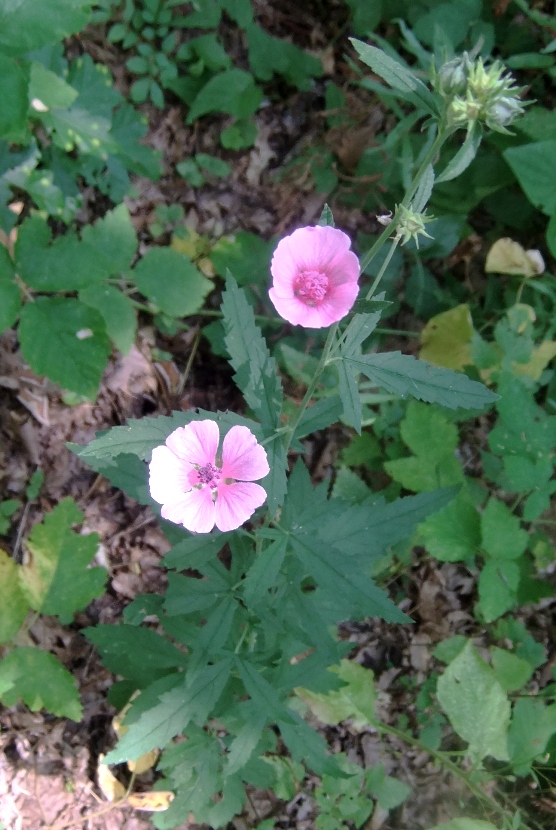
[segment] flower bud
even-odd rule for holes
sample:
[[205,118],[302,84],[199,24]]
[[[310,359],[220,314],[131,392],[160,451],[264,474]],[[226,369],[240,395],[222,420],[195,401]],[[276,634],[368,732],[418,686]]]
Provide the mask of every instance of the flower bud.
[[445,97],[448,98],[455,94],[461,94],[465,92],[467,84],[467,75],[469,64],[467,53],[463,55],[455,58],[442,65],[438,71],[435,80],[435,87],[438,92]]
[[413,238],[418,248],[419,245],[419,235],[429,238],[433,238],[425,231],[425,223],[432,221],[433,217],[429,217],[423,212],[421,213],[413,211],[411,207],[408,208],[401,205],[396,207],[396,214],[397,222],[395,238],[399,240],[402,245],[406,244],[411,239]]

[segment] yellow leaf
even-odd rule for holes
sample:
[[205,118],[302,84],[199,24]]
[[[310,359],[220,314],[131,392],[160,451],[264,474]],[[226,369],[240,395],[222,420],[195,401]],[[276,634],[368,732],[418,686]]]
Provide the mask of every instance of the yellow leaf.
[[156,748],[141,756],[136,760],[127,762],[128,769],[132,772],[134,772],[138,775],[152,768],[158,760],[160,753]]
[[167,810],[174,798],[174,793],[170,791],[147,791],[149,792],[137,793],[129,796],[128,801],[129,805],[137,809],[152,812],[158,812]]
[[537,276],[545,271],[545,265],[539,250],[526,250],[518,243],[509,238],[503,238],[495,242],[488,253],[484,269],[488,273],[497,273],[511,275],[520,275],[527,278]]
[[126,789],[115,777],[110,770],[108,766],[102,763],[105,756],[100,753],[97,771],[97,779],[99,788],[106,799],[110,802],[121,800],[125,795]]
[[520,375],[525,375],[535,380],[539,380],[542,373],[548,364],[556,355],[556,342],[552,341],[544,341],[542,344],[533,350],[530,360],[526,363],[522,363],[512,362],[512,368],[515,374]]
[[437,315],[430,320],[421,333],[421,349],[418,357],[435,365],[457,370],[461,370],[465,366],[473,363],[470,351],[471,340],[473,335],[473,328],[469,308],[465,303],[455,308]]
[[206,240],[195,231],[187,227],[179,229],[178,233],[173,234],[170,247],[175,251],[188,257],[193,260],[200,256],[207,247]]

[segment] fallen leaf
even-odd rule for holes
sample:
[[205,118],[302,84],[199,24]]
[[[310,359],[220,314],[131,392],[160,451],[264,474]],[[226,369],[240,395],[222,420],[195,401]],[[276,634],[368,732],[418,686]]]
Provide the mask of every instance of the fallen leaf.
[[543,273],[545,269],[544,261],[539,251],[535,249],[526,251],[520,244],[509,238],[503,238],[496,241],[488,253],[485,265],[486,273],[497,273],[511,275],[519,275],[528,278],[536,276]]
[[453,309],[434,316],[427,324],[421,333],[421,349],[419,355],[421,359],[436,365],[456,370],[460,370],[473,362],[471,357],[470,346],[473,334],[473,328],[469,308],[465,303]]
[[104,755],[100,753],[97,769],[97,779],[99,788],[107,801],[112,802],[120,800],[125,796],[126,790],[125,788],[112,773],[107,765],[103,764]]
[[169,791],[147,791],[149,792],[136,793],[128,797],[128,804],[136,809],[152,812],[157,812],[164,811],[168,809],[175,796],[173,792]]

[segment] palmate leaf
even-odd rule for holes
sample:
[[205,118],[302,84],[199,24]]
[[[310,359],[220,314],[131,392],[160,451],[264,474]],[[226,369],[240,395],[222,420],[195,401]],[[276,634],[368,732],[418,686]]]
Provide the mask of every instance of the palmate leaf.
[[57,616],[64,625],[73,621],[74,613],[102,594],[106,580],[106,570],[100,567],[88,568],[98,548],[99,538],[97,534],[83,535],[73,532],[72,525],[82,521],[83,515],[71,498],[65,498],[45,518],[44,522],[34,527],[25,544],[31,554],[29,562],[21,567],[19,574],[21,587],[31,607],[42,613]]
[[348,357],[344,358],[350,364],[354,371],[362,373],[372,382],[388,391],[404,398],[410,395],[430,403],[436,403],[451,409],[480,409],[494,403],[499,397],[482,384],[471,380],[464,374],[456,373],[441,367],[437,367],[408,355],[404,355],[399,352],[384,352],[386,353],[364,355],[359,358]]
[[33,647],[19,647],[0,660],[0,698],[6,706],[13,706],[21,699],[33,712],[44,708],[58,717],[66,717],[76,721],[82,720],[82,709],[75,680],[52,654]]
[[129,730],[106,757],[106,763],[113,764],[136,759],[156,747],[162,748],[174,737],[182,732],[192,720],[204,723],[221,695],[228,680],[233,663],[232,658],[227,658],[215,664],[207,666],[191,677],[186,676],[183,683],[161,696],[158,704],[144,712],[138,720],[130,725]]

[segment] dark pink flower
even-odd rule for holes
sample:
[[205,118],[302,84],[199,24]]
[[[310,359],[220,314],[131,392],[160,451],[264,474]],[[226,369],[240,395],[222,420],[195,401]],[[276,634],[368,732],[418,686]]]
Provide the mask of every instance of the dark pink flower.
[[266,499],[266,490],[253,482],[267,476],[269,469],[266,452],[249,429],[243,426],[233,426],[224,438],[220,457],[218,451],[220,437],[218,425],[210,420],[201,420],[177,429],[166,439],[165,445],[154,449],[149,467],[149,487],[152,498],[162,505],[161,516],[196,533],[209,533],[215,525],[222,531],[234,530],[243,524]]
[[273,284],[268,294],[279,315],[291,323],[310,328],[326,327],[341,319],[351,310],[358,293],[359,263],[357,257],[350,249],[350,238],[340,230],[328,226],[302,227],[280,241],[275,251],[271,264]]

